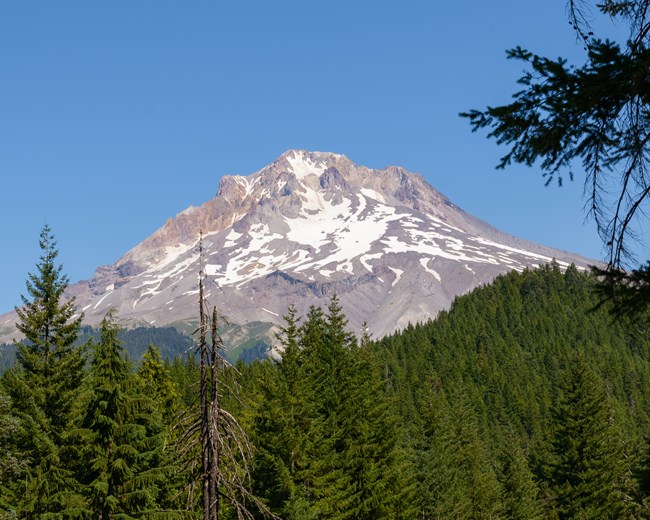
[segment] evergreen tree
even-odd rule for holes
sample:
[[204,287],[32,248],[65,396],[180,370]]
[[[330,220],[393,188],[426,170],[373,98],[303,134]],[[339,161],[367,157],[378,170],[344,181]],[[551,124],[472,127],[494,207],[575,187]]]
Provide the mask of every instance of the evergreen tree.
[[158,408],[162,413],[163,419],[166,425],[171,425],[176,415],[180,410],[181,395],[176,384],[173,379],[169,369],[162,360],[159,350],[154,346],[150,344],[143,356],[139,367],[136,374],[136,380],[140,386],[142,392],[147,394],[156,404]]
[[515,436],[511,434],[507,434],[502,437],[505,443],[501,449],[499,459],[500,464],[498,476],[502,489],[502,501],[505,518],[513,520],[540,520],[544,518],[539,489],[529,465],[524,452]]
[[601,383],[580,354],[567,370],[562,382],[559,402],[554,411],[554,434],[552,438],[552,458],[548,468],[548,479],[554,499],[554,509],[560,519],[609,519],[632,518],[630,499],[632,489],[630,481],[630,458],[626,454],[621,432],[613,421],[607,397]]
[[29,274],[26,284],[29,297],[22,296],[24,308],[15,308],[19,318],[17,328],[26,338],[17,344],[17,363],[23,370],[24,382],[33,389],[35,403],[43,412],[54,437],[60,437],[66,428],[69,414],[82,382],[83,367],[85,363],[84,351],[75,345],[83,316],[75,314],[75,298],[64,301],[63,296],[69,280],[62,272],[62,266],[55,263],[58,253],[55,240],[50,229],[46,224],[41,231],[39,244],[42,254],[37,265],[38,274]]
[[408,518],[413,512],[407,499],[412,488],[408,470],[400,474],[399,469],[404,469],[398,455],[398,431],[384,392],[380,367],[374,363],[370,345],[357,349],[356,338],[346,329],[347,321],[337,297],[332,296],[325,315],[312,308],[303,327],[304,384],[311,390],[307,397],[312,403],[306,410],[313,415],[309,423],[306,467],[304,473],[314,498],[314,508],[320,517],[344,519]]
[[95,345],[90,375],[89,396],[81,426],[86,442],[82,455],[83,466],[82,479],[87,488],[91,517],[106,520],[113,518],[151,518],[157,510],[157,498],[158,488],[163,476],[162,463],[162,428],[160,416],[154,409],[152,401],[140,391],[123,350],[117,339],[118,326],[114,322],[113,315],[110,311],[102,323],[100,342]]
[[417,450],[418,472],[418,496],[417,501],[421,518],[441,519],[450,518],[469,518],[471,513],[471,502],[465,479],[455,458],[459,448],[457,439],[453,430],[453,413],[445,394],[430,383],[423,390],[421,413],[424,421],[423,431],[419,437],[419,445]]
[[[295,334],[295,313],[291,313],[280,337],[296,355],[292,362],[277,364],[269,361],[240,369],[253,404],[250,417],[255,445],[255,490],[276,514],[288,519],[329,518],[626,518],[630,513],[645,514],[633,503],[640,501],[631,483],[633,455],[621,449],[615,457],[595,457],[582,484],[562,488],[556,468],[579,470],[576,462],[559,463],[568,451],[548,442],[560,431],[556,425],[564,415],[558,404],[567,394],[561,367],[573,364],[576,345],[584,345],[584,366],[598,375],[596,387],[607,393],[596,398],[607,409],[601,442],[594,442],[584,455],[607,452],[606,442],[621,447],[620,436],[606,424],[620,425],[635,446],[647,430],[650,405],[650,342],[628,334],[618,323],[612,323],[604,309],[588,312],[596,304],[591,276],[570,267],[564,274],[556,264],[535,270],[511,273],[454,301],[453,308],[429,323],[412,326],[376,343],[365,338],[359,347],[345,332],[345,319],[337,301],[325,311],[312,307]],[[615,475],[611,497],[614,508],[601,507],[598,488],[608,486],[608,475]],[[591,503],[578,511],[561,512],[562,503],[581,503]],[[577,429],[566,438],[578,438]],[[578,497],[567,498],[572,488]]]
[[19,430],[19,426],[17,418],[11,413],[11,403],[9,397],[4,392],[0,385],[0,519],[4,514],[9,515],[15,512],[15,504],[16,498],[11,491],[11,485],[24,469],[26,462],[18,450],[16,444],[16,440]]
[[[301,328],[296,308],[291,304],[284,318],[285,324],[281,327],[276,337],[282,349],[282,361],[277,365],[268,361],[259,365],[258,382],[259,395],[256,400],[253,413],[255,453],[255,465],[253,474],[256,494],[264,499],[271,510],[287,520],[317,517],[311,498],[311,487],[306,483],[307,449],[309,442],[308,432],[313,416],[309,389],[304,380],[304,359],[302,350],[305,345],[301,338],[311,325],[308,319]],[[310,315],[316,314],[315,308],[311,308]]]
[[24,306],[16,309],[19,319],[17,328],[25,337],[17,346],[17,366],[7,374],[4,381],[19,423],[18,443],[29,462],[24,476],[17,480],[17,494],[22,497],[23,515],[58,516],[75,516],[81,506],[78,487],[71,470],[74,465],[74,451],[69,435],[73,408],[79,396],[84,377],[85,349],[75,345],[82,317],[75,315],[74,299],[64,301],[63,296],[69,280],[62,272],[62,266],[55,264],[58,253],[52,232],[46,224],[41,231],[39,245],[42,253],[37,268],[37,274],[29,274],[26,284],[29,297],[22,296]]
[[299,361],[299,350],[300,334],[299,325],[300,319],[297,315],[297,309],[292,303],[288,309],[287,314],[283,317],[285,324],[276,335],[276,339],[281,343],[279,344],[283,347],[281,369],[289,388],[289,393],[292,394],[295,389],[294,387],[298,384]]
[[452,400],[453,412],[451,427],[451,432],[455,446],[452,452],[452,462],[459,469],[470,505],[469,519],[491,519],[500,518],[502,513],[501,509],[500,497],[502,490],[497,478],[490,451],[482,437],[478,414],[465,394],[461,393]]
[[185,408],[189,407],[195,403],[196,399],[196,388],[198,384],[200,376],[200,368],[194,352],[189,352],[186,357],[182,358],[177,357],[173,359],[169,368],[170,374],[174,383],[179,390],[182,402]]

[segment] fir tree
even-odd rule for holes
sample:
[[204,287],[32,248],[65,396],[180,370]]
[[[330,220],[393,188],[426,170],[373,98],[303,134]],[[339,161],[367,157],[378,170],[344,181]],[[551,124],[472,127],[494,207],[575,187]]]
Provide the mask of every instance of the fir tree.
[[17,328],[25,337],[17,346],[17,366],[5,376],[5,385],[12,400],[14,410],[19,422],[18,444],[29,461],[25,476],[17,481],[25,515],[57,515],[61,517],[76,515],[81,505],[78,486],[70,469],[74,466],[74,451],[69,435],[73,408],[79,396],[84,377],[85,350],[75,345],[83,316],[75,316],[74,299],[64,301],[64,292],[68,284],[68,278],[62,274],[62,266],[55,264],[58,253],[52,232],[47,224],[41,231],[39,245],[42,253],[37,268],[37,274],[29,274],[26,284],[29,297],[22,296],[24,306],[16,309],[19,319]]
[[287,313],[283,318],[285,322],[285,326],[281,327],[279,333],[276,334],[276,338],[283,347],[281,369],[283,374],[289,386],[289,392],[293,393],[294,387],[298,382],[299,358],[299,348],[300,334],[299,325],[300,319],[297,315],[297,309],[293,304],[289,306]]
[[150,344],[143,356],[139,367],[136,374],[136,379],[143,393],[147,393],[154,401],[162,412],[163,419],[166,425],[171,425],[176,415],[180,410],[181,395],[176,384],[173,379],[169,369],[162,360],[160,352],[156,347]]
[[398,452],[398,431],[384,392],[380,366],[374,363],[370,346],[356,347],[356,337],[346,329],[347,321],[337,297],[332,296],[325,315],[312,309],[304,325],[302,338],[305,373],[303,382],[310,390],[306,397],[313,402],[306,410],[313,415],[308,424],[307,437],[309,441],[305,471],[314,499],[314,508],[322,518],[354,519],[408,518],[413,511],[407,499],[412,488],[408,472],[402,472]]
[[578,355],[577,359],[567,370],[562,382],[560,400],[554,411],[554,434],[552,440],[552,458],[548,468],[548,478],[554,498],[554,508],[560,519],[608,519],[631,518],[630,499],[631,491],[630,476],[630,458],[626,455],[621,432],[613,421],[607,397],[599,380],[586,363],[582,355]]
[[92,517],[107,520],[113,518],[151,518],[157,509],[158,485],[164,476],[161,466],[162,428],[160,417],[154,409],[152,400],[140,392],[122,347],[117,339],[118,328],[110,312],[102,322],[101,339],[94,347],[89,386],[90,394],[82,424],[86,445],[82,455],[83,462],[82,479],[87,487]]
[[501,436],[505,442],[500,451],[498,476],[502,489],[502,501],[505,517],[512,520],[541,520],[543,516],[542,504],[539,497],[540,493],[524,452],[515,436],[511,434]]
[[446,397],[435,385],[428,382],[422,391],[422,402],[421,411],[424,422],[417,452],[418,470],[418,492],[417,503],[419,507],[419,517],[436,519],[453,518],[469,518],[471,511],[470,497],[460,466],[454,458],[459,449],[458,442],[453,427],[453,413]]
[[0,519],[4,514],[9,515],[15,512],[15,501],[16,497],[11,493],[11,485],[24,469],[26,462],[17,448],[16,444],[16,440],[19,430],[19,426],[17,418],[11,413],[11,403],[9,398],[0,387]]
[[80,387],[85,359],[83,350],[75,346],[83,316],[75,314],[75,303],[74,298],[64,301],[63,296],[68,284],[68,277],[62,274],[62,266],[55,263],[58,253],[55,240],[50,228],[46,224],[41,231],[39,244],[42,254],[37,265],[38,274],[29,274],[26,284],[29,297],[22,296],[24,308],[15,308],[19,318],[17,328],[26,338],[17,344],[17,362],[23,370],[25,383],[33,389],[42,389],[42,392],[34,393],[35,403],[43,412],[54,435],[59,437],[67,426],[68,416]]

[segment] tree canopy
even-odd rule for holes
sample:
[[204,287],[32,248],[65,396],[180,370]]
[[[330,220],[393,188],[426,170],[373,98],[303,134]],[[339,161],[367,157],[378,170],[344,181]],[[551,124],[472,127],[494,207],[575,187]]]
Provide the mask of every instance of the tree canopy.
[[634,225],[642,215],[650,194],[649,151],[650,129],[650,65],[648,0],[626,1],[608,1],[594,5],[603,14],[628,24],[630,31],[628,40],[621,43],[602,38],[592,32],[589,22],[589,1],[569,0],[569,20],[587,51],[585,63],[580,66],[572,65],[562,58],[553,59],[541,56],[518,46],[506,52],[509,59],[524,61],[529,68],[518,81],[522,88],[514,94],[512,103],[483,110],[472,110],[460,115],[469,118],[473,131],[485,128],[490,130],[488,136],[511,148],[497,165],[500,169],[516,161],[530,166],[538,162],[548,183],[555,179],[561,184],[566,172],[572,179],[575,163],[580,161],[585,172],[584,188],[588,198],[586,205],[608,250],[608,262],[617,268],[633,258],[627,242],[635,236]]

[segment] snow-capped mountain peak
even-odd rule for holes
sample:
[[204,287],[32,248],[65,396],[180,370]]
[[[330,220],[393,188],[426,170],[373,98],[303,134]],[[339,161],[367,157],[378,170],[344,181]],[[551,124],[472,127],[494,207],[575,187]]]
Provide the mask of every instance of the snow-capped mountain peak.
[[570,261],[585,267],[587,259],[516,239],[465,213],[424,181],[423,177],[398,167],[372,169],[356,165],[343,155],[290,149],[264,168],[248,176],[222,176],[216,196],[199,207],[182,212],[112,265],[99,268],[90,280],[70,286],[69,293],[75,296],[89,323],[98,323],[110,307],[115,307],[122,322],[163,325],[196,319],[197,274],[199,270],[198,239],[203,235],[204,269],[208,279],[208,298],[237,323],[263,322],[278,323],[290,302],[304,310],[309,304],[324,304],[323,297],[337,292],[354,328],[366,321],[377,336],[415,321],[428,319],[450,304],[452,298],[513,268],[518,270],[556,260],[565,267]]

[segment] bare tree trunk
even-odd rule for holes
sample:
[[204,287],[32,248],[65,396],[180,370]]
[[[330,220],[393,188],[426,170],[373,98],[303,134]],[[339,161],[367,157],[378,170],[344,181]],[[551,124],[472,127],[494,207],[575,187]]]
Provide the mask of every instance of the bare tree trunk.
[[206,340],[206,333],[207,325],[204,307],[203,266],[203,259],[202,236],[199,243],[199,260],[200,264],[199,277],[199,339],[200,361],[200,411],[201,417],[200,442],[202,454],[202,492],[204,516],[204,520],[211,520],[210,513],[210,497],[209,480],[210,476],[209,423],[209,418],[207,376],[207,360],[208,356]]
[[[204,520],[219,520],[221,498],[226,499],[239,519],[254,520],[254,515],[249,509],[249,503],[267,517],[278,518],[269,512],[265,505],[250,493],[250,462],[252,458],[252,447],[242,427],[231,413],[221,407],[220,398],[221,385],[228,384],[222,381],[227,362],[222,355],[223,342],[219,334],[219,318],[216,305],[213,309],[211,318],[207,316],[204,289],[203,249],[202,236],[199,242],[199,330],[200,374],[200,409],[191,426],[188,435],[198,430],[200,434],[202,499]],[[210,326],[211,344],[208,349],[207,340],[208,325]],[[195,445],[190,441],[188,445],[188,454]]]
[[219,463],[219,455],[218,448],[221,441],[219,438],[220,433],[219,428],[220,421],[219,412],[219,395],[218,391],[220,363],[220,355],[219,350],[221,346],[221,341],[218,332],[218,319],[216,305],[213,309],[211,328],[211,371],[210,430],[210,458],[211,462],[210,473],[210,487],[211,503],[215,512],[212,520],[218,520],[219,512],[219,476],[220,472]]

